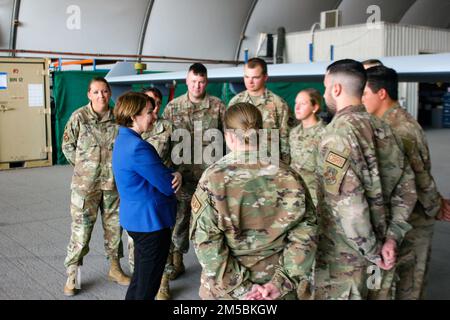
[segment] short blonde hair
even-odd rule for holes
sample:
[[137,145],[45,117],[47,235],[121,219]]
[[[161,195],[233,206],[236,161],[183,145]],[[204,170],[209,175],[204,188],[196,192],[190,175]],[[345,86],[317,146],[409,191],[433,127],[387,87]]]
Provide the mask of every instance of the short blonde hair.
[[133,117],[140,114],[149,102],[150,103],[152,110],[155,106],[154,99],[143,93],[135,92],[127,92],[119,97],[115,106],[114,110],[114,114],[116,123],[122,126],[128,127],[132,127],[133,123]]

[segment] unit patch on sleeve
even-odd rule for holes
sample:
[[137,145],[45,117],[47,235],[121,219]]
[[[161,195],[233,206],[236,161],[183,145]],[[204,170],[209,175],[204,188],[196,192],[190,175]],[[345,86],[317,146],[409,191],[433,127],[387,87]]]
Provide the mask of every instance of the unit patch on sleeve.
[[340,188],[349,167],[350,163],[349,157],[339,154],[341,152],[329,150],[325,157],[324,167],[322,172],[322,176],[324,184],[325,191],[331,194],[336,195],[340,194]]
[[207,197],[207,193],[203,190],[200,188],[198,188],[192,198],[191,203],[191,207],[192,213],[190,223],[189,234],[189,238],[192,240],[196,228],[197,220],[202,213],[207,207],[207,205],[203,198]]
[[331,185],[336,184],[338,171],[334,168],[330,166],[327,166],[325,171],[324,174],[324,180],[327,185]]
[[192,198],[191,206],[192,210],[193,213],[195,214],[201,209],[202,205],[200,201],[198,199],[196,195],[195,194]]

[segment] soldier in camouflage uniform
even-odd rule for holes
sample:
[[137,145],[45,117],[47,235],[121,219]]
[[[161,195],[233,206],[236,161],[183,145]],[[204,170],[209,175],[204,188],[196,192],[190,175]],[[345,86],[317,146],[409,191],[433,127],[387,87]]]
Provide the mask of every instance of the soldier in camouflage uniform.
[[[143,88],[141,91],[155,100],[155,106],[153,113],[156,120],[153,124],[151,129],[145,132],[141,135],[143,139],[150,143],[155,148],[163,163],[168,167],[172,166],[171,158],[170,154],[171,150],[171,140],[170,138],[173,131],[171,122],[160,118],[158,116],[162,101],[162,93],[155,87],[151,87],[147,88]],[[168,277],[162,277],[161,286],[156,297],[159,300],[166,300],[170,299],[170,294],[168,281]],[[127,244],[128,250],[128,259],[131,271],[134,271],[134,243],[132,238],[129,235]],[[171,272],[173,268],[172,261],[172,255],[169,253],[165,271],[167,274]]]
[[168,167],[172,167],[171,156],[171,150],[172,146],[170,137],[173,131],[173,126],[171,122],[160,118],[158,115],[161,106],[162,100],[162,94],[157,88],[153,87],[154,88],[145,88],[141,91],[154,99],[155,103],[155,107],[153,112],[156,118],[151,130],[143,133],[142,138],[150,143],[154,146],[158,153],[164,165]]
[[[320,179],[319,205],[320,211],[319,223],[321,232],[316,263],[316,299],[344,299],[393,298],[392,282],[397,246],[411,227],[407,222],[414,204],[417,198],[414,186],[414,176],[403,154],[403,146],[388,126],[366,112],[361,100],[366,78],[365,70],[361,64],[353,60],[341,60],[330,65],[325,76],[325,98],[327,105],[333,113],[337,111],[332,121],[327,127],[319,147],[318,172]],[[377,270],[374,276],[369,275],[373,270]]]
[[[263,161],[258,157],[258,147],[251,136],[256,137],[256,131],[262,127],[262,116],[256,107],[248,103],[239,103],[228,108],[225,117],[226,134],[225,139],[231,152],[207,169],[202,176],[192,200],[192,213],[190,233],[198,259],[202,267],[201,282],[199,295],[203,299],[287,299],[296,297],[298,287],[304,288],[309,279],[316,249],[316,219],[311,201],[299,176],[283,162],[279,166]],[[241,137],[232,130],[242,130]],[[265,295],[258,292],[265,291],[270,292]]]
[[64,294],[70,296],[75,294],[80,284],[76,283],[77,276],[84,257],[89,251],[89,243],[99,208],[101,214],[104,233],[104,243],[107,256],[111,264],[109,279],[123,285],[130,284],[130,278],[124,274],[118,261],[123,255],[121,236],[122,230],[119,224],[118,208],[119,200],[112,171],[112,150],[118,128],[114,121],[113,115],[108,105],[111,95],[109,84],[102,78],[94,78],[89,85],[88,96],[90,103],[74,112],[66,125],[63,136],[62,149],[69,163],[75,167],[71,185],[71,213],[72,217],[71,236],[67,251],[67,256],[64,263],[67,270],[68,277],[64,290]]
[[[188,236],[191,211],[191,199],[197,184],[203,172],[208,167],[203,158],[200,164],[195,162],[194,155],[194,149],[197,142],[193,137],[201,137],[202,133],[209,129],[216,129],[223,131],[222,127],[223,117],[225,110],[225,106],[219,98],[210,95],[206,92],[207,80],[207,70],[201,63],[196,63],[191,65],[188,72],[186,81],[188,89],[187,93],[171,101],[166,107],[163,113],[163,118],[172,123],[174,132],[180,132],[182,128],[188,133],[189,137],[182,137],[189,139],[188,144],[190,150],[182,150],[183,155],[188,152],[189,163],[174,163],[174,168],[183,175],[183,184],[180,191],[177,194],[178,205],[176,222],[172,236],[173,248],[172,260],[173,258],[173,266],[169,278],[172,280],[184,272],[183,255],[189,250],[189,238]],[[176,148],[178,144],[183,144],[187,141],[176,142],[172,136],[172,143]],[[200,143],[203,147],[207,146],[211,143],[202,139]],[[178,157],[180,155],[172,148],[172,161],[175,153]]]
[[[230,106],[239,102],[248,102],[258,107],[263,117],[263,129],[279,129],[279,150],[281,159],[289,164],[290,151],[289,153],[289,128],[288,123],[290,115],[290,109],[286,102],[280,97],[276,95],[264,86],[268,79],[267,66],[265,61],[259,58],[253,58],[248,60],[244,68],[244,82],[247,90],[238,94],[230,100],[229,105]],[[268,150],[271,151],[271,141],[269,138],[268,143]],[[270,130],[268,130],[268,136],[271,137]]]
[[423,299],[425,291],[427,274],[430,257],[434,222],[436,218],[442,218],[448,207],[447,202],[442,198],[437,189],[436,184],[431,174],[431,164],[429,151],[425,135],[421,127],[412,116],[399,106],[397,101],[398,95],[398,77],[395,70],[382,66],[375,66],[367,70],[368,80],[364,93],[363,101],[368,111],[385,121],[401,138],[405,147],[405,152],[415,174],[415,183],[417,190],[418,200],[415,204],[414,209],[409,222],[412,226],[412,230],[408,232],[400,247],[397,271],[398,278],[396,299]]
[[296,117],[301,123],[290,131],[289,140],[291,166],[303,179],[309,191],[315,206],[317,206],[317,194],[318,184],[316,172],[317,162],[317,154],[318,146],[325,131],[325,125],[322,120],[317,117],[316,113],[320,112],[322,99],[320,93],[315,89],[310,88],[300,91],[297,95],[295,102],[295,111]]

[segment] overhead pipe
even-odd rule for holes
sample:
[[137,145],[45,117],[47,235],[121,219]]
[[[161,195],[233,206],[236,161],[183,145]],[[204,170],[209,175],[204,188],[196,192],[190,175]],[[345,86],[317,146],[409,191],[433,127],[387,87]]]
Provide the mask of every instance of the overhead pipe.
[[248,49],[245,49],[244,52],[244,62],[246,65],[249,59],[248,53]]
[[310,62],[314,62],[314,34],[316,27],[320,27],[320,23],[317,22],[312,25],[310,32],[311,41],[309,45],[309,58]]
[[243,63],[243,61],[227,60],[208,59],[200,58],[178,57],[166,56],[142,55],[115,54],[91,53],[68,52],[54,51],[31,50],[13,49],[15,50],[5,49],[0,49],[0,52],[17,54],[18,53],[24,53],[45,55],[66,56],[91,57],[95,57],[99,58],[104,57],[114,58],[133,59],[152,59],[173,60],[177,62],[199,62],[211,64],[228,64]]
[[[9,48],[12,50],[15,50],[16,44],[17,32],[17,28],[19,24],[19,19],[18,21],[21,1],[19,0],[14,0],[13,5],[13,9],[11,21],[10,38]],[[10,52],[10,53],[13,58],[15,54],[14,52]]]
[[[320,23],[317,22],[312,25],[310,32],[311,37],[311,41],[309,45],[309,58],[310,62],[314,62],[314,33],[317,26],[321,27],[320,26]],[[335,9],[338,9],[341,4],[344,1],[342,0],[337,0],[334,6]],[[334,60],[334,47],[333,47],[330,52],[331,60]]]

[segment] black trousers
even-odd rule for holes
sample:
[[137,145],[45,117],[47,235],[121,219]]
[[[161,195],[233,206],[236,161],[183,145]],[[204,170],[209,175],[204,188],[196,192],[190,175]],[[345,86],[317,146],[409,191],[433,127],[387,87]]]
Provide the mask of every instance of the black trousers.
[[134,272],[126,295],[125,300],[153,300],[158,292],[165,265],[169,251],[171,240],[171,231],[169,227],[158,231],[146,233],[128,231],[128,233],[134,241],[135,250],[134,248],[135,263]]

